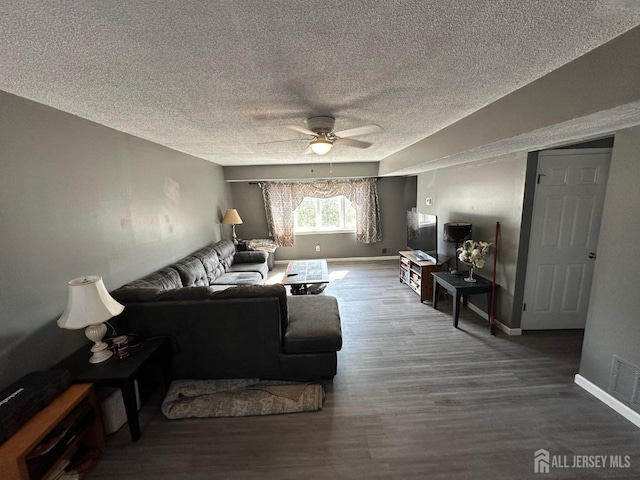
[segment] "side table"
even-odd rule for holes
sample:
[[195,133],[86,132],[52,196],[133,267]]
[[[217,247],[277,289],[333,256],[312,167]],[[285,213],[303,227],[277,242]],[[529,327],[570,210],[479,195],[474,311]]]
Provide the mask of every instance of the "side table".
[[97,386],[106,387],[115,387],[121,389],[124,404],[131,437],[134,442],[141,437],[135,389],[135,381],[143,370],[153,362],[157,362],[162,368],[164,384],[167,389],[170,383],[171,345],[168,338],[155,338],[157,339],[144,340],[139,346],[129,349],[130,355],[124,359],[119,359],[112,357],[107,361],[97,364],[89,363],[89,349],[86,345],[56,365],[54,369],[65,369],[70,371],[73,383],[93,383]]
[[[463,275],[455,275],[448,272],[432,272],[433,280],[433,301],[432,305],[434,309],[437,307],[437,301],[440,287],[444,288],[453,295],[454,299],[453,308],[453,326],[458,329],[458,323],[460,304],[461,298],[464,306],[467,306],[468,295],[479,294],[487,294],[489,312],[492,308],[492,290],[493,286],[492,282],[479,276],[475,276],[476,282],[466,282]],[[490,333],[495,336],[494,324],[490,322]],[[496,290],[499,286],[495,284]]]

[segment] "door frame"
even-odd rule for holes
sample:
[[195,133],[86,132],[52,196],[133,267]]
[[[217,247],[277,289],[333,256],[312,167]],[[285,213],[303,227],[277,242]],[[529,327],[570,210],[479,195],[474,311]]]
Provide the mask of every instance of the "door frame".
[[543,151],[563,149],[572,150],[586,150],[591,151],[595,150],[608,151],[613,155],[613,146],[614,136],[582,144],[567,145],[553,148],[551,147],[529,152],[527,158],[525,177],[525,184],[518,250],[514,288],[513,307],[511,319],[510,335],[518,335],[522,334],[521,322],[524,305],[525,287],[529,254],[529,241],[533,219],[535,192],[537,181],[538,161],[539,153]]

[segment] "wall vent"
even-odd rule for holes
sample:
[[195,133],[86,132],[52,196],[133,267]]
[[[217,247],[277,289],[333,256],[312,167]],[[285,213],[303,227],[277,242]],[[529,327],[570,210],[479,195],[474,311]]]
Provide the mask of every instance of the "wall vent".
[[636,372],[635,384],[630,404],[631,408],[639,412],[640,412],[640,371]]
[[635,410],[640,412],[640,368],[626,361],[614,354],[610,380],[609,391],[613,396],[622,401]]

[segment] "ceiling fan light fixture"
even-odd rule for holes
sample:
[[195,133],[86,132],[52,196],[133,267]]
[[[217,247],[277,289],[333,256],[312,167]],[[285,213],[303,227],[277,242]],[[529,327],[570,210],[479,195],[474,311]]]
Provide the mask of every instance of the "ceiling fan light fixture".
[[310,142],[310,147],[315,154],[322,155],[327,154],[331,150],[332,146],[332,142],[328,141],[323,135],[316,138],[316,139]]

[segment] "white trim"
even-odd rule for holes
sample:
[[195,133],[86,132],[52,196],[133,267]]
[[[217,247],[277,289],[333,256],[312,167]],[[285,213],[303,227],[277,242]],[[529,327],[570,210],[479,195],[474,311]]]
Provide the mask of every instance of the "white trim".
[[520,328],[512,328],[495,319],[495,326],[502,330],[505,333],[510,336],[518,336],[522,335],[522,329]]
[[[392,260],[399,261],[399,255],[389,255],[385,256],[365,257],[330,258],[325,259],[328,263],[335,262],[356,262],[379,261]],[[314,260],[312,259],[290,259],[288,260],[276,260],[273,264],[283,265],[287,265],[290,261],[305,260]]]
[[[512,328],[506,325],[494,318],[494,326],[498,328],[508,335],[511,336],[517,336],[522,335],[522,328]],[[489,322],[489,315],[471,302],[468,302],[467,307],[482,317]]]
[[621,402],[579,374],[576,374],[574,379],[575,383],[602,402],[635,425],[640,428],[640,414],[631,409]]
[[335,234],[356,234],[356,229],[354,226],[353,228],[337,229],[317,230],[319,229],[311,230],[302,230],[294,231],[294,236],[318,235]]

